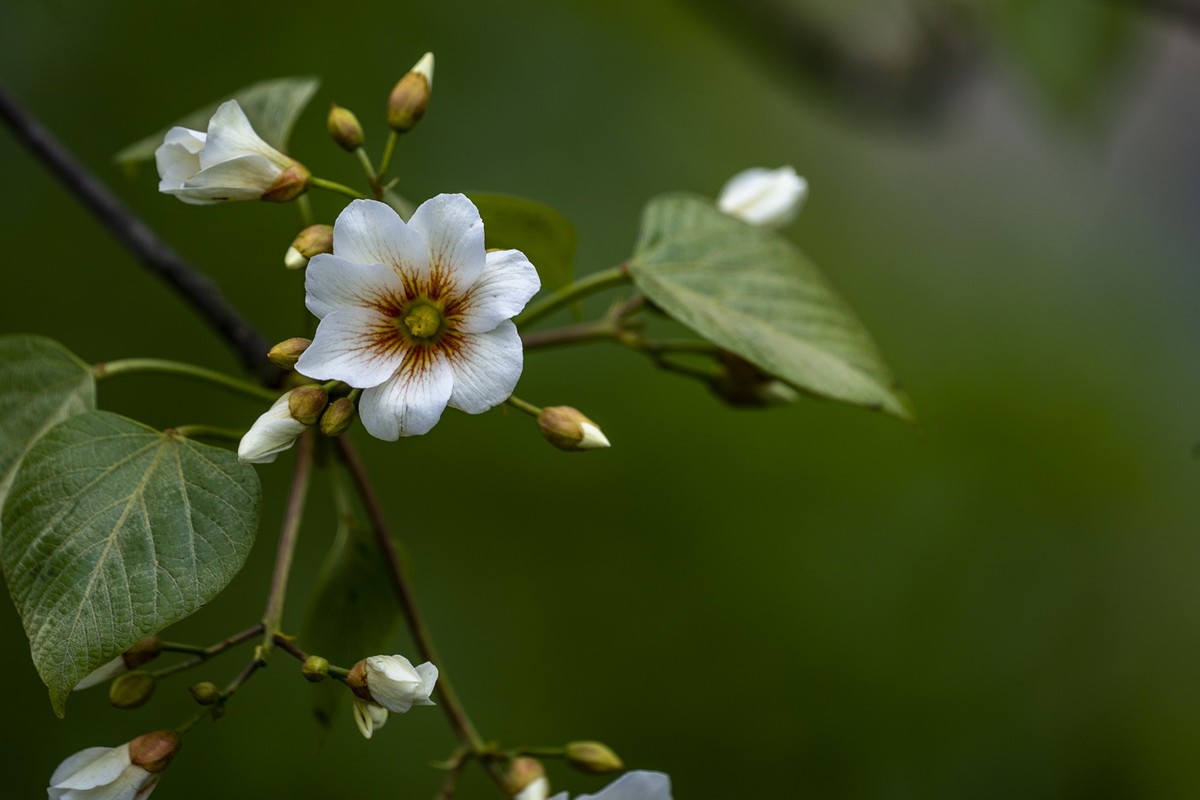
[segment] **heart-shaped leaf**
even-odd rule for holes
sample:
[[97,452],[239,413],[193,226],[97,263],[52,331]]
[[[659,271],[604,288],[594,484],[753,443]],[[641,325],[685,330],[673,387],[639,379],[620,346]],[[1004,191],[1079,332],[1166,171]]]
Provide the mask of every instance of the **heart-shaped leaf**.
[[49,690],[54,710],[61,717],[69,694],[79,680],[141,639],[191,614],[220,592],[240,569],[252,545],[257,530],[260,487],[254,468],[238,462],[235,453],[188,440],[170,431],[162,433],[110,412],[91,411],[74,416],[47,432],[25,456],[3,509],[6,531],[2,557],[7,583],[30,642],[33,661]]
[[719,211],[708,198],[671,193],[651,200],[644,211],[641,235],[629,268],[635,284],[653,303],[709,341],[740,356],[779,379],[817,395],[885,411],[905,419],[912,418],[909,403],[882,360],[867,330],[820,272],[794,244],[769,229],[753,226]]
[[23,457],[41,435],[62,421],[76,414],[95,408],[95,385],[91,368],[61,345],[48,338],[30,335],[5,335],[0,337],[0,433],[0,508]]

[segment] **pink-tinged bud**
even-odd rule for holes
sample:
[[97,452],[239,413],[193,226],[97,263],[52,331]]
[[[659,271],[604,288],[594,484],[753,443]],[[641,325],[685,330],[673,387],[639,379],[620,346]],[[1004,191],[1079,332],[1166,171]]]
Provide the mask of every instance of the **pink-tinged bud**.
[[332,103],[327,119],[327,128],[331,137],[338,146],[351,153],[364,145],[364,134],[363,129],[355,114],[348,109]]
[[576,409],[568,406],[557,406],[543,408],[537,419],[542,435],[554,446],[567,451],[577,451],[606,448],[611,444],[598,426]]
[[262,200],[273,202],[289,202],[307,191],[311,177],[309,170],[301,164],[293,160],[290,164],[278,177],[275,181],[261,196]]
[[151,773],[159,773],[165,770],[181,746],[181,738],[174,730],[161,730],[146,734],[135,739],[129,743],[129,757],[132,764],[140,767]]
[[[544,768],[539,760],[528,757],[517,757],[512,760],[505,777],[506,789],[513,797],[518,797],[533,785],[540,780],[544,783],[547,791],[549,787],[546,781]],[[529,794],[536,793],[536,789]]]
[[121,655],[128,669],[136,669],[154,660],[161,653],[161,642],[157,636],[150,636],[134,644]]
[[414,66],[395,86],[389,99],[387,116],[389,127],[400,134],[406,132],[416,125],[426,112],[431,95],[434,61],[433,53],[426,53]]

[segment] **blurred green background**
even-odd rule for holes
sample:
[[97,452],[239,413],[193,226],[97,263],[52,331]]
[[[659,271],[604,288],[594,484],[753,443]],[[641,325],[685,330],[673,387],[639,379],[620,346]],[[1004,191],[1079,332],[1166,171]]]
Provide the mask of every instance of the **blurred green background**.
[[[1200,35],[1181,18],[1104,0],[981,2],[590,1],[208,4],[10,0],[0,8],[0,79],[161,234],[211,275],[273,341],[300,333],[302,278],[280,264],[298,222],[293,210],[261,203],[192,208],[156,193],[152,168],[128,178],[110,160],[120,147],[250,81],[289,74],[319,74],[325,82],[294,136],[291,151],[321,176],[356,182],[357,165],[324,138],[324,111],[331,100],[357,111],[377,153],[391,84],[428,48],[438,55],[432,110],[398,150],[396,166],[409,197],[481,188],[530,196],[562,210],[579,227],[579,272],[608,268],[630,254],[643,201],[664,190],[715,192],[738,169],[792,163],[811,183],[810,203],[788,233],[821,265],[869,327],[918,406],[919,426],[816,400],[768,413],[729,411],[701,389],[603,346],[529,355],[519,393],[537,404],[575,404],[604,426],[614,449],[575,457],[548,448],[525,416],[498,410],[477,418],[450,411],[431,435],[390,445],[360,438],[414,565],[414,581],[449,670],[483,734],[515,745],[603,739],[633,767],[669,771],[677,798],[1127,798],[1200,796],[1200,508],[1194,444],[1200,437]],[[4,260],[0,331],[52,335],[89,361],[158,355],[236,370],[224,347],[4,134],[0,134]],[[427,766],[455,745],[440,713],[420,707],[365,742],[345,709],[327,740],[309,723],[309,688],[282,654],[231,703],[226,719],[193,732],[155,797],[432,797],[441,776]],[[6,720],[0,735],[6,797],[40,797],[55,765],[72,751],[176,724],[193,707],[178,678],[138,712],[112,711],[101,688],[74,697],[65,722],[53,718],[14,611],[0,609]],[[288,473],[287,460],[261,471],[267,500],[258,546],[231,588],[169,636],[205,644],[256,621],[262,611]],[[245,426],[263,409],[171,378],[126,378],[101,386],[101,406],[160,426],[201,421]],[[300,545],[287,621],[297,628],[334,526],[327,493],[319,485]],[[549,767],[555,788],[592,792],[607,781]],[[233,654],[196,671],[194,679],[228,680],[242,664]],[[459,789],[463,798],[495,796],[474,771]],[[339,201],[316,197],[317,212],[331,222]],[[387,652],[413,652],[403,636]]]

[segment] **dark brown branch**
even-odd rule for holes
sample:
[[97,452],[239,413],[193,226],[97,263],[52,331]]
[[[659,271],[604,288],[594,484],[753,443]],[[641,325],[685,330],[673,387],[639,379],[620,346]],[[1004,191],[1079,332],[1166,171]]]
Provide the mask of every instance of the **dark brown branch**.
[[140,262],[165,283],[203,318],[233,350],[247,370],[265,385],[276,386],[283,374],[265,358],[270,343],[224,297],[214,283],[186,261],[164,242],[93,175],[45,128],[4,89],[0,86],[0,117],[18,139]]

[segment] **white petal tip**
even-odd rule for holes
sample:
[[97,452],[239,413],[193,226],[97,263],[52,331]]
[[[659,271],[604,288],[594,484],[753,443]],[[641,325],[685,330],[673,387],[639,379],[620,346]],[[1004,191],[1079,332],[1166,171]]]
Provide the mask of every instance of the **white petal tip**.
[[309,260],[298,250],[294,247],[289,246],[284,258],[284,264],[287,269],[294,270],[300,269],[306,266]]
[[611,446],[609,441],[602,431],[592,423],[585,422],[580,425],[583,436],[576,448],[580,450],[600,449],[607,448]]
[[411,69],[410,71],[423,75],[432,87],[434,66],[434,56],[432,52],[426,52]]

